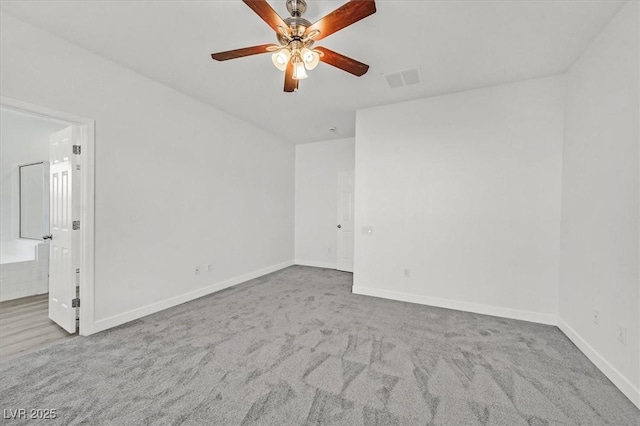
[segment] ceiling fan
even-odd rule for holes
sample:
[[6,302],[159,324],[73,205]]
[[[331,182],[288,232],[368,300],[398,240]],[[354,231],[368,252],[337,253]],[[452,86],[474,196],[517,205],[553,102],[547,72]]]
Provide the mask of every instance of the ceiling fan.
[[323,47],[312,48],[314,43],[376,12],[375,0],[351,0],[313,24],[301,16],[307,9],[306,0],[286,0],[286,7],[291,16],[283,20],[265,0],[241,0],[259,16],[275,31],[279,45],[273,44],[266,44],[211,54],[213,60],[222,61],[259,54],[271,52],[273,64],[280,70],[285,72],[284,92],[294,92],[298,87],[299,81],[307,77],[306,70],[312,70],[321,62],[329,64],[359,77],[366,73],[370,66]]

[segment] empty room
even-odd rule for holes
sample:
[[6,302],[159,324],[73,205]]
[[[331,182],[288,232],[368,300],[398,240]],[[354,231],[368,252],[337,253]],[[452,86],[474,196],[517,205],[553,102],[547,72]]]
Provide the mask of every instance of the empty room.
[[640,425],[640,2],[633,0],[423,0],[1,1],[0,6],[0,397],[3,424],[188,425]]

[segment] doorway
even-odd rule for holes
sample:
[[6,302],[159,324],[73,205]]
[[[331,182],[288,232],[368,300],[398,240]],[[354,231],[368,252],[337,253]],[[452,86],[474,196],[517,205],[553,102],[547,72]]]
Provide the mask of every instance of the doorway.
[[[2,234],[3,241],[13,239],[22,244],[31,243],[37,245],[36,256],[48,259],[46,274],[48,285],[44,294],[41,288],[28,297],[15,298],[8,295],[11,299],[0,302],[0,310],[4,325],[11,318],[23,318],[1,332],[3,351],[6,356],[8,352],[7,344],[23,338],[18,352],[28,353],[30,346],[39,347],[58,336],[91,335],[93,326],[94,234],[94,121],[63,112],[5,97],[0,97],[0,107],[9,113],[58,124],[59,128],[49,136],[46,158],[16,167],[19,185],[17,197],[20,208],[12,208],[19,213],[13,213],[14,223],[7,225],[3,219]],[[28,186],[44,176],[47,182],[40,188],[46,195],[48,208],[43,211],[46,223],[38,227],[37,210],[37,190]],[[58,333],[50,330],[45,339],[38,341],[37,336],[43,330],[38,328],[38,324],[52,325],[55,321]],[[3,178],[9,173],[13,173],[14,164],[7,166],[3,163]],[[46,320],[35,314],[43,310],[43,305],[46,310]],[[32,315],[31,322],[25,319]],[[21,323],[25,328],[20,330]]]

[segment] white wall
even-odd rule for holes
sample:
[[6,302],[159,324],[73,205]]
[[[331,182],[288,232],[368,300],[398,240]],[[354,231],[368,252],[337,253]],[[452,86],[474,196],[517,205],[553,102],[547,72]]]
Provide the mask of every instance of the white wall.
[[[564,80],[562,76],[505,85],[358,111],[356,129],[355,246],[354,292],[490,314],[550,323],[555,323],[557,303],[561,165],[563,118]],[[360,234],[361,226],[373,226],[373,235]],[[410,269],[410,277],[403,277],[404,268]]]
[[[294,253],[294,147],[273,135],[2,13],[0,35],[2,55],[0,84],[2,95],[93,119],[96,123],[95,288],[95,330],[108,327],[215,289],[215,284],[281,267],[292,262]],[[193,275],[196,264],[204,270],[199,276]],[[213,272],[205,272],[209,261],[213,266]]]
[[[566,120],[562,196],[561,264],[559,303],[560,326],[625,393],[640,406],[640,350],[638,338],[640,334],[640,298],[639,251],[640,217],[639,203],[640,181],[639,157],[640,131],[639,81],[640,77],[639,14],[637,2],[628,2],[567,74]],[[622,345],[617,339],[618,325],[627,326],[627,345]],[[594,309],[600,309],[600,323],[596,326],[593,320]]]
[[18,166],[26,164],[49,160],[49,136],[67,125],[1,108],[0,109],[0,241],[7,241],[19,238],[19,175]]
[[305,265],[332,268],[336,268],[337,254],[337,234],[336,230],[337,214],[338,172],[354,171],[355,165],[355,138],[344,139],[296,145],[295,184],[295,255],[296,263]]

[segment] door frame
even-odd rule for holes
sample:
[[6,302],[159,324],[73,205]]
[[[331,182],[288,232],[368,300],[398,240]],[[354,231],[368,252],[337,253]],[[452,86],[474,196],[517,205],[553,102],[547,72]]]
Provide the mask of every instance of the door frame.
[[9,109],[45,118],[58,120],[80,128],[82,164],[80,171],[80,203],[81,207],[80,218],[81,223],[80,230],[80,263],[79,296],[81,300],[79,311],[80,320],[78,330],[79,335],[87,336],[94,332],[94,316],[95,304],[94,297],[95,269],[94,265],[95,253],[95,120],[75,115],[43,106],[37,105],[0,95],[0,106]]

